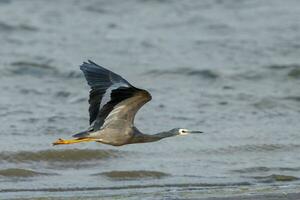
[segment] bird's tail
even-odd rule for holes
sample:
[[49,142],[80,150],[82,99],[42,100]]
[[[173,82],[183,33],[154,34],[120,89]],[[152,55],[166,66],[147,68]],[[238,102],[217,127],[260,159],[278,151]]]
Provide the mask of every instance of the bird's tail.
[[73,135],[72,137],[77,138],[85,138],[89,136],[89,134],[90,136],[89,131],[84,131]]

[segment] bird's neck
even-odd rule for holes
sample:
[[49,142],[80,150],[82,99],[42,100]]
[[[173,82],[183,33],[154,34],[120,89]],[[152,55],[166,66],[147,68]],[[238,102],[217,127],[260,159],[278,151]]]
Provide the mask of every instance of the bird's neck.
[[134,138],[133,139],[132,143],[137,143],[154,142],[160,140],[164,138],[175,136],[177,134],[175,134],[171,132],[159,132],[161,133],[153,134],[154,135],[139,133],[140,134],[135,134]]

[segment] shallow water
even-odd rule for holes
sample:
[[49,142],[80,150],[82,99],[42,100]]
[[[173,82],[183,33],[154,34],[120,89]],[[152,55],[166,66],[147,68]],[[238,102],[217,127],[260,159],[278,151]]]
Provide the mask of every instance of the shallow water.
[[[276,193],[291,193],[291,199],[300,189],[300,49],[300,2],[296,0],[253,1],[219,0],[191,1],[146,0],[118,1],[43,1],[29,0],[25,1],[1,0],[0,5],[0,87],[1,91],[0,106],[0,198],[6,199],[10,198],[95,199],[102,197],[109,199],[188,199]],[[205,131],[205,134],[170,138],[154,143],[116,147],[93,143],[54,147],[50,144],[59,137],[66,138],[88,126],[88,87],[78,66],[88,58],[120,74],[136,86],[149,90],[153,98],[136,116],[136,125],[145,132],[152,133],[179,127]]]

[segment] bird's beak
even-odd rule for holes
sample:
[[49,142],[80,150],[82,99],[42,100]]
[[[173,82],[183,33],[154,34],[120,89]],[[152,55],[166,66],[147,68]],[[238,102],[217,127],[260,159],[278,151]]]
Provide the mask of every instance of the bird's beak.
[[195,134],[200,133],[204,133],[201,131],[188,131],[188,133]]

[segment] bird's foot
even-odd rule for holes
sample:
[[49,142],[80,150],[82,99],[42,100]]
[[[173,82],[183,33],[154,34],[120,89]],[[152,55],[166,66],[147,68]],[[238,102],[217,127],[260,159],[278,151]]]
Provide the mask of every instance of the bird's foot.
[[66,140],[59,138],[59,139],[51,144],[56,145],[60,145],[64,144],[68,144],[70,143]]
[[89,138],[81,138],[66,140],[59,138],[57,141],[53,142],[53,145],[59,145],[72,144],[81,142],[85,142],[94,141],[93,139]]

